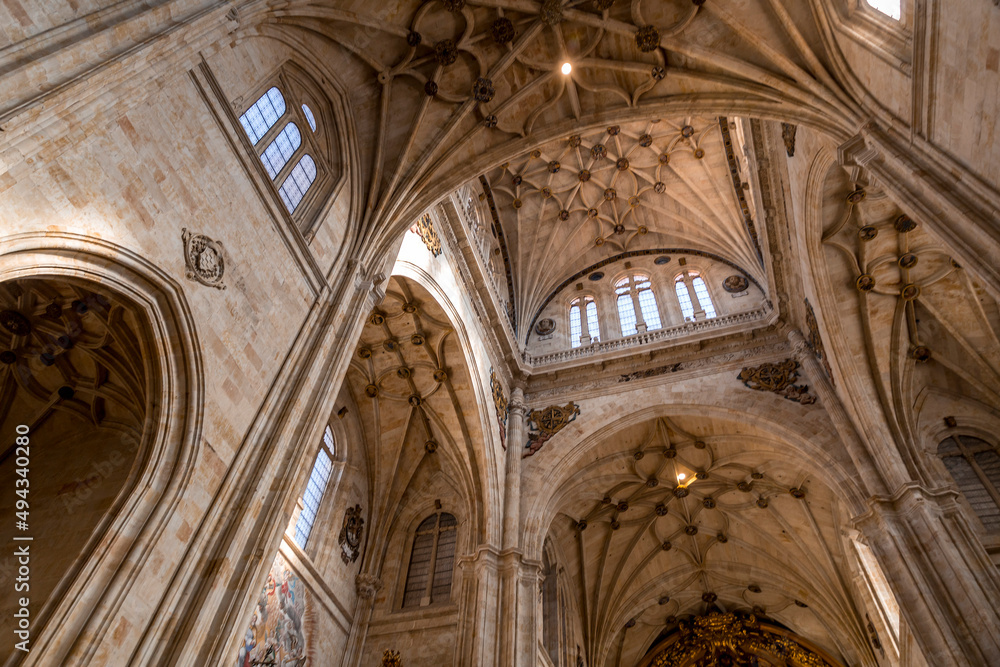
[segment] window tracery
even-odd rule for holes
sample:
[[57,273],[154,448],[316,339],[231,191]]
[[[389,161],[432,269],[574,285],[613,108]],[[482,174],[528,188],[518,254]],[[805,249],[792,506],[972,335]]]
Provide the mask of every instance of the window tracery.
[[302,221],[315,207],[308,205],[320,201],[320,191],[331,184],[332,171],[328,161],[334,154],[333,136],[327,127],[330,118],[315,104],[319,93],[310,92],[315,85],[309,82],[309,77],[291,65],[286,65],[285,70],[276,77],[276,81],[238,118],[287,212]]
[[616,301],[620,320],[622,336],[627,336],[646,331],[662,328],[662,323],[649,276],[644,274],[634,274],[619,279],[615,284]]
[[570,304],[570,327],[571,347],[575,348],[584,345],[600,341],[599,324],[596,303],[591,296],[575,298]]
[[418,527],[414,536],[404,593],[402,608],[428,606],[434,604],[445,604],[450,601],[457,537],[457,520],[453,515],[445,512],[438,512],[425,519]]
[[685,321],[690,321],[715,318],[717,314],[706,283],[699,273],[695,271],[684,271],[675,277],[674,282],[675,290]]
[[979,438],[965,435],[953,435],[942,441],[937,448],[937,454],[941,459],[960,491],[981,521],[987,532],[1000,534],[1000,450],[997,446]]

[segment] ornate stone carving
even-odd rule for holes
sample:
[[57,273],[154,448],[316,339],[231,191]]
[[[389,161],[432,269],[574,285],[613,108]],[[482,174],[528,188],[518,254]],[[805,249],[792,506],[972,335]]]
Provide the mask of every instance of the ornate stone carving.
[[423,214],[414,224],[410,230],[417,234],[434,257],[441,255],[443,250],[441,241],[434,228],[431,218],[429,214]]
[[473,96],[476,101],[483,103],[488,103],[495,97],[495,89],[491,79],[484,77],[478,77],[473,86]]
[[816,397],[808,392],[808,386],[794,384],[799,376],[798,371],[799,363],[791,358],[782,362],[774,363],[766,363],[756,367],[746,367],[739,373],[738,378],[749,388],[760,391],[767,391],[776,393],[787,399],[806,405],[816,403]]
[[341,547],[341,558],[346,565],[356,561],[360,553],[360,546],[365,522],[362,516],[362,508],[357,504],[353,507],[348,507],[345,513],[343,524],[338,540]]
[[537,323],[535,327],[536,334],[540,336],[546,336],[552,334],[557,326],[553,318],[544,318]]
[[504,449],[506,449],[506,428],[509,411],[509,405],[502,386],[493,368],[490,369],[490,382],[501,443]]
[[788,123],[782,123],[782,138],[786,152],[788,157],[793,157],[795,152],[795,140],[797,129],[796,125]]
[[401,660],[399,651],[397,651],[386,649],[383,654],[381,664],[382,667],[402,667],[403,664]]
[[742,275],[735,274],[726,278],[723,282],[723,289],[727,292],[733,294],[737,294],[748,289],[749,283],[748,279]]
[[383,585],[381,580],[375,575],[365,573],[356,575],[355,580],[356,591],[359,597],[370,600],[374,598]]
[[522,458],[530,457],[541,448],[548,440],[576,418],[580,413],[579,406],[572,401],[564,406],[550,406],[542,410],[532,410],[528,415],[528,438]]
[[491,33],[494,40],[497,44],[502,45],[512,41],[515,35],[515,30],[511,21],[503,16],[495,20],[491,25]]
[[223,253],[223,244],[206,236],[190,232],[184,227],[182,233],[186,270],[185,274],[187,278],[218,289],[225,289],[222,280],[225,269],[225,261]]

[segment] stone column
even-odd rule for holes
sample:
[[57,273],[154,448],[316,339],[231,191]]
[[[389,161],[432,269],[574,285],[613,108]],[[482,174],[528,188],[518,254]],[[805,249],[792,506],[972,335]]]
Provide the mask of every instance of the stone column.
[[914,482],[898,490],[892,497],[878,496],[871,500],[871,509],[855,521],[886,574],[904,617],[929,665],[979,666],[1000,664],[1000,575],[955,502],[956,491],[932,492]]
[[526,440],[524,420],[525,410],[523,388],[514,386],[510,398],[506,444],[504,506],[503,529],[503,550],[516,549],[520,543],[520,519],[519,515],[520,505],[521,462]]
[[[879,470],[829,380],[799,331],[791,331],[788,336],[822,404],[833,422],[861,477],[861,487],[871,494],[868,511],[854,520],[886,575],[903,615],[928,663],[932,665],[977,665],[1000,664],[1000,615],[996,604],[1000,599],[1000,575],[955,503],[955,491],[932,492],[914,482],[901,481],[901,463],[892,470]],[[885,459],[899,459],[894,452]],[[897,489],[890,497],[888,488]]]
[[357,575],[355,580],[357,596],[351,629],[347,641],[341,666],[346,667],[359,667],[362,655],[362,651],[366,637],[376,595],[382,587],[382,581],[375,575],[362,573]]
[[500,661],[499,643],[501,634],[499,553],[491,547],[481,547],[475,556],[461,559],[460,566],[463,572],[462,591],[457,641],[460,645],[457,650],[458,664],[470,667],[495,667]]

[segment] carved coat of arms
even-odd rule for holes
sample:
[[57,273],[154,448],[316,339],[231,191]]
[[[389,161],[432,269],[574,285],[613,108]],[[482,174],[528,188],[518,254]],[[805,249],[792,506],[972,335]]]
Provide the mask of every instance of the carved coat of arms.
[[580,413],[580,408],[573,401],[564,406],[550,406],[541,410],[532,410],[528,415],[528,438],[522,458],[529,457],[539,450],[548,440],[576,418]]
[[344,563],[349,564],[355,562],[359,555],[364,526],[361,507],[357,504],[353,507],[347,507],[342,528],[339,535],[338,541],[341,547],[341,556]]
[[195,234],[184,228],[181,233],[184,246],[184,256],[186,269],[185,274],[188,279],[195,280],[205,285],[225,290],[222,280],[225,269],[225,262],[222,243],[200,234]]

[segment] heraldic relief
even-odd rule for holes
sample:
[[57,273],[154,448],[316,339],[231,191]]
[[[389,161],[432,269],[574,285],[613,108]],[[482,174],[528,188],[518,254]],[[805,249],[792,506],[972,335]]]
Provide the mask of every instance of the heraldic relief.
[[767,391],[776,393],[789,400],[796,401],[803,405],[807,405],[815,403],[817,399],[814,395],[808,393],[808,386],[794,384],[799,377],[798,371],[799,363],[795,360],[790,359],[777,363],[766,363],[756,367],[746,367],[739,373],[738,377],[748,388],[760,391]]
[[528,415],[528,438],[522,458],[530,457],[541,448],[548,440],[576,418],[580,413],[579,407],[573,401],[564,406],[550,406],[541,410],[532,410]]
[[338,542],[341,547],[341,556],[344,563],[349,564],[355,562],[360,552],[360,545],[363,533],[364,523],[361,506],[357,504],[353,507],[347,507],[342,528],[339,535]]
[[226,289],[222,282],[225,266],[222,243],[200,234],[194,234],[183,227],[182,232],[182,239],[184,246],[184,256],[186,269],[185,274],[188,279],[195,280],[207,286],[222,289]]

